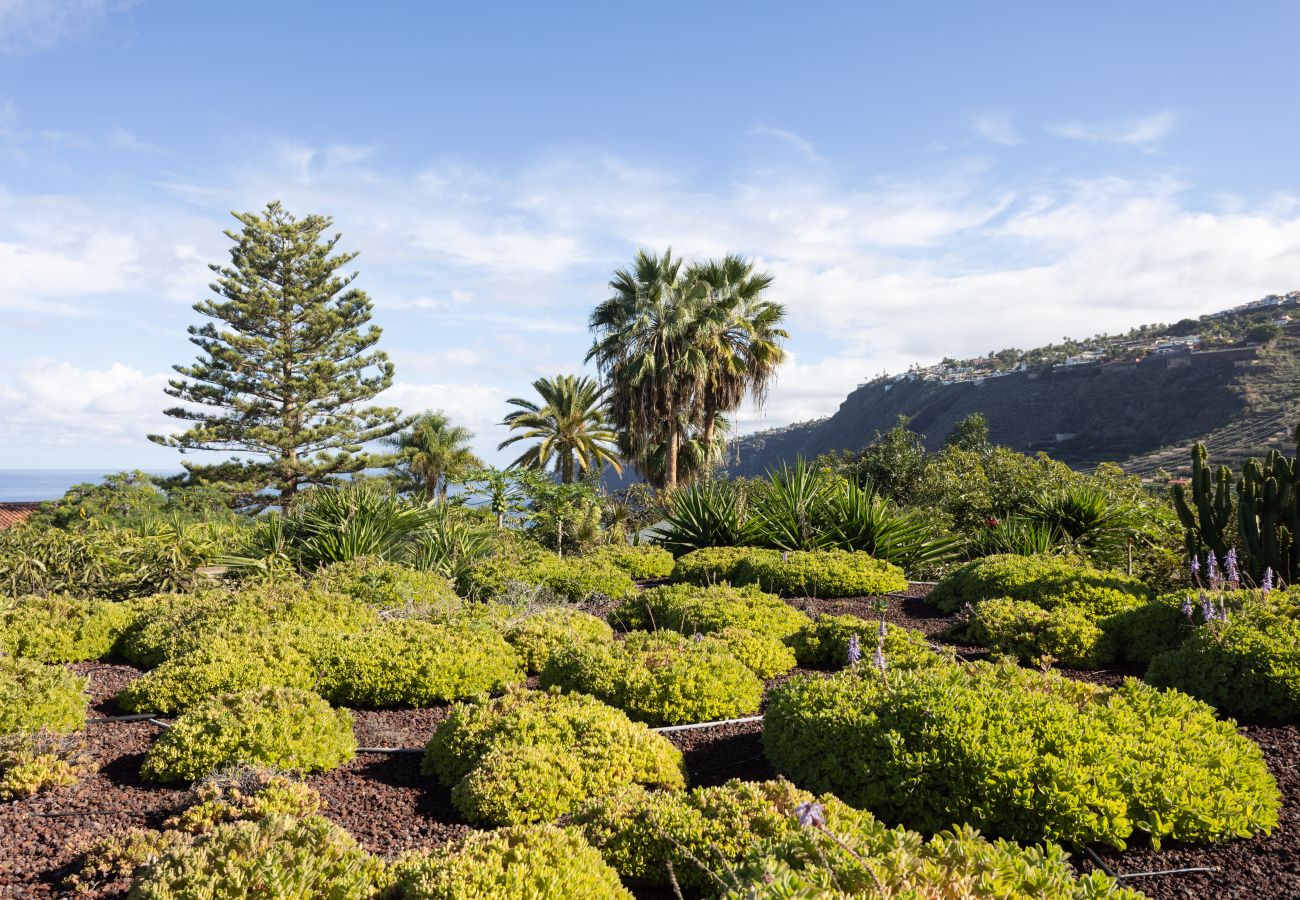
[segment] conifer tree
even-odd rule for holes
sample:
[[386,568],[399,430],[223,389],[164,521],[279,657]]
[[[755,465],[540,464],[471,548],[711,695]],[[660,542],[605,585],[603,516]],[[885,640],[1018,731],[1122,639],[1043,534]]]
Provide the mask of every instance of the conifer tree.
[[350,286],[357,275],[338,272],[358,254],[333,251],[341,236],[324,237],[333,220],[316,214],[297,219],[274,201],[261,213],[234,213],[243,229],[224,232],[233,242],[230,266],[210,265],[219,278],[209,286],[218,297],[201,300],[193,309],[213,321],[187,328],[191,342],[202,350],[194,365],[173,367],[183,378],[170,380],[166,393],[188,404],[167,409],[166,415],[194,423],[184,434],[150,436],[150,440],[182,451],[232,451],[237,455],[226,463],[214,465],[184,464],[191,481],[224,484],[242,505],[259,505],[257,497],[271,487],[278,492],[278,503],[286,509],[300,487],[388,463],[390,458],[366,452],[363,445],[395,433],[406,425],[396,409],[362,405],[391,385],[394,368],[384,352],[374,349],[382,330],[369,324],[373,307],[365,292]]

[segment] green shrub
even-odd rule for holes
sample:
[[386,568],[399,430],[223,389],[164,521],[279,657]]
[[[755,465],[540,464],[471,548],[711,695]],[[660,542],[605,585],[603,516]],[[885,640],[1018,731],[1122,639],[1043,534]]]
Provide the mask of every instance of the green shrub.
[[764,683],[719,641],[693,640],[673,631],[630,632],[624,641],[566,648],[553,655],[541,676],[541,685],[590,694],[626,712],[632,718],[654,726],[702,722],[750,715],[758,711]]
[[1149,592],[1140,580],[1117,572],[1099,570],[1087,564],[1061,557],[1005,554],[985,557],[960,566],[944,577],[929,595],[928,600],[946,612],[956,612],[966,604],[1003,597],[1032,602],[1048,610],[1064,605],[1082,606],[1097,616],[1111,615],[1137,606],[1148,598]]
[[706,642],[716,641],[725,647],[726,651],[739,660],[758,677],[765,680],[788,672],[797,665],[795,654],[785,643],[770,635],[732,626],[712,634],[705,638]]
[[287,632],[273,630],[245,635],[215,636],[200,647],[170,658],[154,669],[126,686],[116,699],[127,712],[151,712],[170,715],[185,710],[219,695],[245,692],[256,688],[281,686],[311,691],[316,688],[316,678],[311,659],[295,647],[295,642]]
[[452,788],[452,801],[470,821],[507,825],[552,820],[573,810],[591,798],[633,783],[678,790],[685,785],[682,755],[667,740],[592,697],[517,690],[497,699],[456,705],[429,740],[421,769]]
[[975,604],[967,619],[950,631],[950,635],[961,642],[983,646],[994,652],[1011,655],[1026,663],[1036,664],[1045,656],[1065,666],[1084,668],[1104,665],[1112,661],[1114,654],[1094,618],[1085,608],[1074,606],[1059,606],[1049,611],[1031,602],[1004,598],[981,601]]
[[917,631],[886,623],[882,644],[879,623],[874,623],[853,615],[820,615],[795,634],[790,641],[799,665],[810,668],[837,669],[846,667],[850,640],[856,634],[862,664],[870,664],[877,647],[882,645],[888,670],[915,668],[940,662],[943,658],[929,646],[924,636]]
[[159,781],[195,780],[227,766],[242,764],[271,767],[294,772],[328,771],[353,758],[356,746],[351,715],[347,710],[334,710],[321,698],[308,692],[289,688],[261,688],[241,694],[222,695],[185,712],[158,738],[148,752],[141,773],[148,779]]
[[93,660],[108,656],[133,618],[133,612],[129,604],[95,600],[86,600],[63,596],[39,597],[22,597],[7,609],[0,610],[0,651],[49,663],[63,663]]
[[513,647],[529,673],[534,674],[540,673],[554,652],[563,647],[587,643],[607,643],[613,639],[613,629],[602,619],[581,611],[564,608],[553,607],[517,619],[506,626],[503,635]]
[[211,832],[166,850],[156,861],[144,867],[133,881],[130,897],[142,900],[179,900],[183,898],[264,897],[287,898],[331,898],[335,900],[367,900],[389,884],[385,863],[363,850],[345,830],[321,817],[297,818],[275,815],[254,821],[239,821],[216,826]]
[[1277,722],[1300,722],[1300,605],[1278,605],[1248,604],[1241,610],[1229,613],[1227,621],[1215,621],[1198,627],[1177,649],[1155,655],[1144,678],[1156,686],[1177,688],[1212,705],[1223,714],[1249,719]]
[[300,625],[323,631],[348,632],[361,629],[380,620],[374,610],[350,598],[292,585],[258,586],[237,591],[209,591],[194,595],[159,595],[135,602],[138,614],[119,642],[122,654],[131,662],[148,667],[156,666],[169,658],[202,646],[219,635],[245,635],[258,632],[272,625]]
[[777,553],[750,554],[738,567],[735,577],[744,582],[755,582],[764,590],[786,596],[807,596],[823,598],[870,596],[908,589],[908,583],[902,569],[890,563],[875,558],[866,553],[841,550],[818,550]]
[[545,550],[521,549],[512,554],[499,553],[478,560],[468,567],[461,586],[467,596],[481,600],[491,599],[507,594],[513,584],[545,588],[564,600],[572,602],[582,602],[602,598],[617,600],[636,594],[636,586],[631,576],[604,557],[558,556]]
[[84,726],[89,700],[86,691],[88,680],[60,667],[22,658],[0,655],[0,735],[18,732],[35,732],[43,729],[60,733],[76,731]]
[[752,547],[717,546],[698,549],[677,558],[671,576],[674,582],[694,584],[704,586],[721,583],[741,584],[739,568],[749,556],[757,554],[779,554],[775,551]]
[[674,569],[674,559],[671,553],[662,547],[650,545],[636,545],[616,544],[602,547],[590,555],[594,557],[604,559],[638,581],[666,578],[672,574]]
[[426,707],[439,702],[498,692],[525,679],[514,649],[495,631],[482,627],[443,626],[417,620],[390,620],[354,634],[335,635],[320,642],[315,654],[320,674],[321,693],[337,705],[359,708],[406,706]]
[[0,801],[30,796],[51,789],[74,784],[85,774],[93,770],[94,765],[79,738],[43,731],[31,733],[19,733],[0,736]]
[[773,595],[764,593],[756,587],[736,588],[722,583],[703,587],[690,584],[675,584],[650,589],[624,601],[610,616],[623,627],[646,630],[663,629],[687,633],[711,633],[730,627],[737,627],[783,639],[787,638],[809,622],[808,617]]
[[547,825],[507,827],[493,832],[474,832],[455,845],[403,860],[395,868],[395,896],[404,900],[466,900],[470,898],[526,898],[544,900],[632,900],[632,895],[620,882],[618,876],[576,830]]
[[301,781],[273,769],[242,766],[217,772],[196,783],[193,788],[190,804],[183,811],[165,820],[162,827],[196,835],[209,832],[218,825],[236,821],[254,821],[274,814],[302,818],[318,814],[326,805],[319,793]]
[[[632,787],[594,802],[572,820],[624,878],[650,884],[669,885],[669,867],[678,883],[708,896],[733,888],[727,895],[738,898],[889,896],[925,897],[976,896],[959,888],[977,881],[987,887],[978,896],[1070,898],[1120,897],[1137,900],[1139,894],[1120,890],[1100,872],[1077,881],[1065,854],[1054,845],[1025,849],[1004,841],[988,842],[968,829],[946,832],[928,841],[912,831],[887,828],[869,813],[853,810],[830,794],[817,798],[782,779],[754,784],[735,780],[717,787],[705,787],[678,794],[655,793]],[[802,825],[800,818],[816,811],[820,825]],[[880,891],[864,867],[869,866],[886,891]],[[782,891],[786,885],[809,890]]]
[[1016,841],[1059,840],[1077,844],[1099,842],[1121,847],[1134,832],[1145,833],[1158,848],[1160,840],[1215,841],[1269,832],[1277,822],[1280,794],[1257,746],[1203,704],[1177,692],[1162,692],[1131,679],[1114,691],[1008,665],[971,664],[890,673],[887,681],[866,670],[825,678],[795,678],[778,687],[769,698],[763,737],[765,750],[777,770],[809,790],[832,791],[853,806],[928,833],[961,822]]
[[1230,616],[1251,606],[1300,612],[1300,589],[1272,590],[1266,599],[1260,591],[1248,590],[1226,591],[1207,591],[1185,590],[1160,595],[1147,603],[1111,616],[1101,623],[1116,657],[1125,662],[1148,664],[1155,655],[1179,648],[1204,622],[1203,605],[1206,601],[1218,612],[1227,612]]
[[323,591],[346,596],[379,610],[408,610],[417,615],[439,617],[454,611],[463,605],[450,581],[435,572],[421,571],[373,557],[357,557],[350,560],[335,563],[317,572],[314,584]]

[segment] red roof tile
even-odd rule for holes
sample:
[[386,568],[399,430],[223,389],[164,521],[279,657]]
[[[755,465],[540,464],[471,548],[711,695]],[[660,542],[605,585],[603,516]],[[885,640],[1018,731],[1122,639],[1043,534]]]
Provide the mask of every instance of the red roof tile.
[[0,531],[20,524],[39,509],[41,505],[39,502],[0,502]]

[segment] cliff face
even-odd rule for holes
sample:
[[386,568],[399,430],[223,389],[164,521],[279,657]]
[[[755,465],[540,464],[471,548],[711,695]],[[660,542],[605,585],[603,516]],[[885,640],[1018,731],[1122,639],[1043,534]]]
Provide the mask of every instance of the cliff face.
[[1050,368],[949,385],[920,379],[868,384],[851,393],[834,415],[822,421],[742,438],[733,449],[732,473],[757,476],[772,465],[835,450],[860,450],[904,415],[932,449],[939,447],[958,421],[977,411],[987,417],[992,441],[1025,452],[1044,451],[1076,468],[1088,469],[1103,461],[1118,462],[1145,474],[1162,467],[1176,472],[1185,466],[1188,445],[1206,439],[1220,461],[1258,453],[1263,446],[1287,446],[1286,432],[1300,403],[1300,339],[1292,332],[1263,351],[1252,348],[1149,356],[1139,362]]

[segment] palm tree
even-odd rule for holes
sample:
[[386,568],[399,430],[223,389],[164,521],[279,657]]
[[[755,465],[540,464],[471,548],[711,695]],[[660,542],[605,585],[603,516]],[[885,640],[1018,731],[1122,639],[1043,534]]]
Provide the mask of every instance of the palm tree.
[[762,298],[774,279],[767,273],[755,274],[753,262],[736,255],[728,255],[722,259],[691,265],[685,277],[703,286],[703,310],[699,337],[708,364],[697,395],[703,422],[701,440],[704,447],[713,447],[718,413],[735,411],[747,392],[759,408],[764,403],[778,366],[786,360],[786,353],[780,343],[790,335],[780,326],[785,312],[783,305]]
[[541,400],[541,404],[521,398],[510,398],[507,403],[520,409],[505,416],[503,424],[522,432],[503,441],[497,449],[502,449],[519,441],[537,439],[536,443],[510,465],[545,468],[554,462],[555,470],[565,484],[572,483],[580,472],[606,463],[621,473],[621,466],[615,450],[617,435],[611,425],[605,401],[605,389],[595,380],[586,376],[558,375],[552,379],[540,378],[532,383]]
[[609,284],[614,294],[593,311],[589,324],[596,337],[586,359],[595,360],[611,392],[611,416],[632,456],[644,464],[650,448],[658,439],[664,442],[663,486],[673,490],[677,483],[682,411],[692,405],[695,390],[707,367],[697,334],[701,319],[704,284],[685,278],[681,261],[673,258],[670,248],[662,257],[643,248],[638,253],[631,269],[618,269]]
[[423,413],[415,419],[408,430],[387,440],[399,452],[398,475],[407,487],[427,499],[431,499],[436,495],[442,502],[446,500],[449,481],[470,469],[483,467],[484,463],[473,452],[468,445],[475,435],[465,427],[453,425],[449,417],[441,411]]

